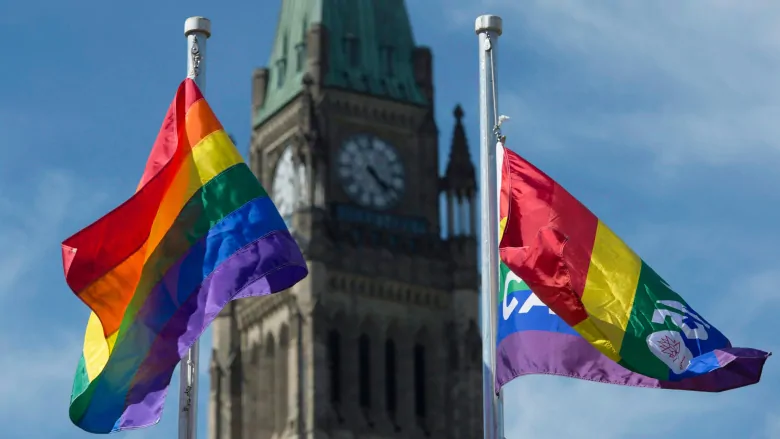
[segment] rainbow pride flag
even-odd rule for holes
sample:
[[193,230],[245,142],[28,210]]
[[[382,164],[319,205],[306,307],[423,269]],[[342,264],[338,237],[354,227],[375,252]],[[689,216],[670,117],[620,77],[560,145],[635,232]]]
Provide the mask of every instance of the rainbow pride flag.
[[499,143],[496,148],[499,167],[501,286],[497,343],[497,385],[502,385],[517,376],[532,373],[546,373],[617,384],[702,391],[721,391],[758,383],[769,353],[749,348],[734,348],[721,332],[697,313],[654,271],[602,222],[550,177]]
[[182,82],[164,120],[136,193],[120,206],[63,242],[62,251],[66,283],[91,310],[82,353],[74,380],[69,415],[74,424],[89,433],[103,433],[150,426],[159,422],[172,372],[188,350],[230,300],[274,293],[291,287],[309,274],[305,260],[273,203],[242,158],[194,82],[188,78]]

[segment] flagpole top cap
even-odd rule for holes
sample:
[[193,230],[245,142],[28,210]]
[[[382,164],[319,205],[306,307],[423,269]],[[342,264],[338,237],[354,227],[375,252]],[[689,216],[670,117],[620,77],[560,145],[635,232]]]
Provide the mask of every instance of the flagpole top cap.
[[211,36],[211,23],[209,19],[204,17],[198,16],[194,16],[186,19],[184,27],[184,35],[188,36],[193,33],[203,33],[207,38]]
[[476,19],[475,26],[475,32],[478,34],[491,31],[495,33],[500,36],[502,34],[503,28],[502,18],[500,16],[492,15],[481,15]]

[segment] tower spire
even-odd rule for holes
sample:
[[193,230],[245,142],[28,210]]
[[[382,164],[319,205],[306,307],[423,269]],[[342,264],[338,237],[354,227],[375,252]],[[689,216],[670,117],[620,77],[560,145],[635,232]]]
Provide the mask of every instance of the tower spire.
[[447,227],[449,236],[475,236],[475,211],[476,177],[475,168],[470,156],[463,120],[464,114],[462,107],[458,104],[453,112],[456,121],[453,131],[451,147],[443,183],[443,188],[447,202]]
[[453,114],[456,120],[455,126],[453,132],[451,147],[445,177],[448,181],[449,188],[456,191],[466,191],[476,189],[475,172],[475,168],[471,159],[464,127],[462,121],[464,114],[462,107],[458,104],[454,109]]

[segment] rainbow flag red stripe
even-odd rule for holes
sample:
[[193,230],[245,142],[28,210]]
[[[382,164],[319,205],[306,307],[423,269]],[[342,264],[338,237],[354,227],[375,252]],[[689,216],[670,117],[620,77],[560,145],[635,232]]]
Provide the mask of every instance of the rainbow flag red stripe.
[[[515,153],[499,144],[497,150],[500,175],[500,257],[507,268],[522,279],[533,294],[569,327],[604,356],[628,371],[663,382],[679,382],[729,368],[731,383],[707,383],[709,391],[745,386],[759,381],[763,366],[770,353],[752,349],[738,349],[716,328],[699,314],[609,228],[554,180]],[[627,381],[625,371],[622,378],[613,381]],[[515,332],[508,328],[505,335]]]
[[165,118],[136,193],[117,208],[61,243],[65,276],[70,289],[91,309],[82,355],[75,376],[69,413],[73,423],[87,432],[102,433],[149,426],[158,422],[174,368],[227,302],[237,298],[270,294],[289,288],[308,275],[306,263],[272,201],[244,161],[192,79],[182,81]]

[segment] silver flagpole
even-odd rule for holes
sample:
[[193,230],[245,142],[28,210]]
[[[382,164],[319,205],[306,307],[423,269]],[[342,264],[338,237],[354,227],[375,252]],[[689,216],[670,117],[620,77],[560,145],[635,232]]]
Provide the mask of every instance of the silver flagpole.
[[481,296],[483,359],[483,419],[484,439],[504,439],[502,396],[495,393],[496,338],[497,322],[499,265],[498,244],[498,200],[496,150],[497,109],[498,101],[496,94],[495,65],[495,56],[498,37],[502,34],[502,20],[499,16],[483,15],[476,18],[475,29],[479,39],[480,151],[480,193],[482,218],[481,219]]
[[[178,433],[178,439],[197,439],[197,415],[199,342],[197,339],[181,363],[180,370],[179,426]],[[211,22],[206,18],[197,16],[186,19],[184,27],[184,34],[187,39],[187,77],[193,79],[201,91],[205,95],[205,61],[207,40],[211,34]]]

